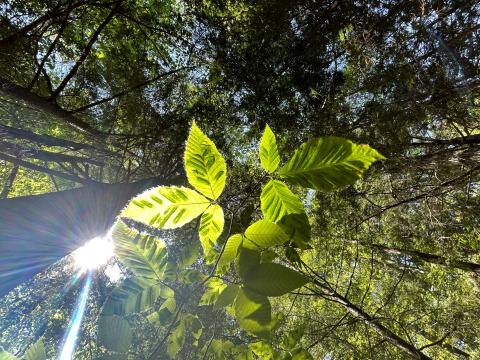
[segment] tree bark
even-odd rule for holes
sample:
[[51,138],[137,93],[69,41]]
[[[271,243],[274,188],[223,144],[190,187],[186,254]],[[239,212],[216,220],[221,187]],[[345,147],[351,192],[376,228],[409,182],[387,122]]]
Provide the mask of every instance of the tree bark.
[[9,80],[4,78],[0,78],[0,92],[2,92],[17,99],[24,101],[35,108],[45,111],[57,117],[76,129],[89,134],[97,138],[103,138],[103,134],[90,126],[90,125],[82,120],[77,118],[70,112],[61,108],[52,100],[33,93],[26,88],[15,84]]
[[96,148],[88,144],[79,143],[72,141],[54,137],[46,135],[40,135],[27,130],[20,129],[11,127],[0,123],[0,135],[10,137],[14,139],[22,139],[39,144],[51,146],[62,147],[67,148],[72,150],[89,149],[96,149]]
[[19,197],[0,200],[0,297],[70,253],[92,238],[105,234],[113,224],[117,215],[131,198],[145,189],[163,182],[158,179],[149,179],[133,183],[105,184],[94,184],[81,188],[34,196]]
[[0,199],[2,199],[7,198],[9,193],[10,193],[12,187],[18,172],[19,166],[15,164],[14,164],[10,173],[6,181],[2,191],[0,194]]

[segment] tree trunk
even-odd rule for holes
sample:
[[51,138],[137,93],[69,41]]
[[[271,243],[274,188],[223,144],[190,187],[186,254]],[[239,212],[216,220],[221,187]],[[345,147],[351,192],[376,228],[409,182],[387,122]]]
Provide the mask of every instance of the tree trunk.
[[158,184],[158,179],[150,179],[132,183],[106,184],[94,184],[81,188],[34,196],[19,197],[0,200],[0,297],[73,251],[92,238],[105,234],[113,224],[117,215],[126,204],[130,198],[147,188]]
[[2,199],[7,198],[9,193],[10,193],[12,187],[18,172],[19,166],[15,164],[14,164],[10,173],[6,181],[2,191],[0,194],[0,199]]

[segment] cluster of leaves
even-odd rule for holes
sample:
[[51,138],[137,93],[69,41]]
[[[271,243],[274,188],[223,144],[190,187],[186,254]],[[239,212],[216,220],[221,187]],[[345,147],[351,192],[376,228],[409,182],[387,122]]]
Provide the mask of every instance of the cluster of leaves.
[[[303,144],[280,169],[280,157],[274,133],[267,125],[260,143],[260,162],[267,175],[268,181],[263,187],[260,199],[263,217],[249,225],[243,233],[230,234],[230,230],[224,231],[224,211],[217,201],[226,185],[227,173],[225,161],[213,142],[193,123],[187,142],[184,158],[187,177],[191,187],[162,186],[151,189],[134,198],[124,210],[113,231],[118,257],[134,274],[115,289],[103,307],[99,328],[99,338],[107,349],[115,353],[126,353],[132,341],[132,331],[123,317],[133,313],[147,312],[149,321],[159,326],[167,326],[167,348],[169,356],[174,358],[184,345],[187,334],[193,335],[193,346],[198,346],[204,328],[198,316],[181,310],[187,299],[196,291],[204,291],[198,305],[212,305],[217,309],[222,309],[235,318],[239,327],[262,340],[249,347],[211,338],[202,351],[222,359],[226,354],[242,356],[252,352],[261,356],[272,350],[268,342],[279,320],[273,315],[269,298],[282,296],[309,283],[311,279],[293,266],[301,267],[301,258],[296,249],[310,249],[310,224],[302,201],[283,181],[306,188],[328,191],[353,184],[374,161],[383,158],[378,152],[365,145],[358,145],[344,139],[333,137],[314,139]],[[200,217],[198,232],[204,260],[210,267],[207,275],[197,271],[194,266],[198,253],[198,245],[188,246],[181,258],[174,261],[169,257],[165,243],[156,237],[142,234],[128,227],[122,219],[127,218],[160,229],[175,229]],[[285,358],[303,359],[311,358],[305,350],[294,341]],[[286,249],[286,258],[273,263],[270,249],[281,246]],[[227,284],[222,276],[228,273],[234,279]],[[227,241],[218,241],[223,234]],[[183,288],[179,283],[193,285]]]

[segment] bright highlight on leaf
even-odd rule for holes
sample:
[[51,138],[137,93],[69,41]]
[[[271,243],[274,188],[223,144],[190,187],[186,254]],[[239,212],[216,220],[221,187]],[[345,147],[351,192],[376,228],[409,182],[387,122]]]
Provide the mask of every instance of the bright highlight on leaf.
[[122,222],[118,221],[113,230],[112,234],[115,244],[115,251],[119,259],[123,263],[138,277],[149,281],[152,285],[165,278],[165,273],[168,266],[165,244],[156,237],[141,235],[136,231],[129,228]]
[[162,186],[148,190],[134,198],[123,211],[121,216],[130,218],[136,221],[142,222],[149,225],[164,229],[171,229],[180,227],[193,220],[205,211],[210,206],[210,201],[195,191],[186,187],[166,186]]
[[217,149],[215,145],[198,127],[194,121],[193,123],[188,138],[184,157],[185,165],[188,181],[194,188],[207,197],[213,200],[217,199],[221,194],[225,186],[226,180],[226,164],[224,159]]
[[266,220],[273,222],[277,222],[282,219],[285,215],[292,214],[300,214],[305,213],[303,204],[300,200],[283,182],[276,180],[270,180],[264,187],[261,194],[261,208]]
[[277,146],[275,135],[267,124],[264,133],[260,142],[259,153],[260,151],[260,159],[262,167],[269,173],[273,173],[277,168],[280,162],[280,158]]
[[267,220],[260,220],[251,225],[246,229],[245,234],[246,239],[244,240],[243,245],[246,248],[250,249],[257,250],[285,243],[288,239],[288,237],[284,231],[278,225]]
[[334,190],[338,188],[352,184],[361,177],[364,171],[367,170],[374,161],[385,158],[380,153],[366,145],[359,145],[347,140],[337,137],[325,137],[312,140],[302,144],[300,148],[296,150],[293,156],[279,171],[279,175],[290,183],[318,190]]
[[201,243],[203,248],[204,254],[208,255],[210,251],[215,244],[216,241],[221,234],[223,230],[224,224],[224,214],[222,209],[218,204],[213,204],[202,214],[199,231],[199,235]]
[[238,253],[243,241],[243,236],[240,234],[235,234],[230,237],[227,241],[225,245],[223,253],[219,261],[218,266],[221,267],[227,265],[233,260],[237,257]]
[[261,194],[261,208],[266,220],[277,223],[288,236],[299,248],[305,248],[310,239],[310,225],[302,203],[298,196],[293,193],[283,182],[276,180],[270,180],[264,187]]
[[240,326],[244,329],[251,332],[259,337],[267,339],[270,338],[271,308],[270,302],[267,297],[256,293],[242,287],[239,291],[234,304],[236,318]]

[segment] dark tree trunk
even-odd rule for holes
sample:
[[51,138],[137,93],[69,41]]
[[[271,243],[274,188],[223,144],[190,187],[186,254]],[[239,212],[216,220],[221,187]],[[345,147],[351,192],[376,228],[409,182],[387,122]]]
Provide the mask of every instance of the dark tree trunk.
[[106,184],[94,184],[81,188],[34,196],[20,197],[0,200],[0,297],[71,252],[90,239],[105,234],[113,224],[116,217],[121,210],[132,197],[147,188],[156,185],[159,181],[150,179],[134,183]]

